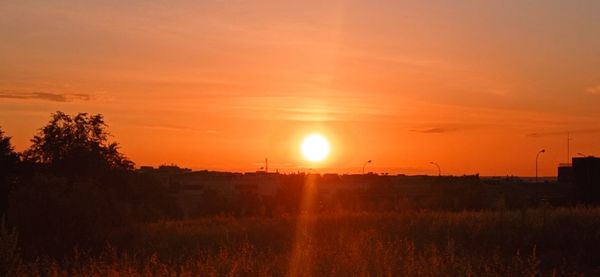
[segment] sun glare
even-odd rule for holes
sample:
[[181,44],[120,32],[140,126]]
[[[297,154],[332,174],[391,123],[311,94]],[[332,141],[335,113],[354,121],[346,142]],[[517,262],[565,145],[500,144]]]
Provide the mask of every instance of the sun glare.
[[312,134],[306,137],[305,137],[301,145],[301,151],[305,159],[311,162],[318,162],[322,161],[327,158],[330,151],[330,145],[328,140],[323,135],[317,134]]

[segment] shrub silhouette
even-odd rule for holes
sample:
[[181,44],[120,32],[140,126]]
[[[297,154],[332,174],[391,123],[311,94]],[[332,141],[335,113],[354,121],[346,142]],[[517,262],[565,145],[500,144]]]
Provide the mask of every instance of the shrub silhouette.
[[11,191],[15,189],[17,180],[17,174],[16,174],[19,161],[18,154],[14,150],[12,146],[10,141],[10,137],[5,136],[3,131],[0,127],[0,198],[0,216],[5,214],[5,212],[8,206],[8,196]]
[[180,213],[175,200],[157,180],[134,172],[132,162],[119,152],[117,142],[108,142],[109,134],[102,115],[92,115],[82,113],[72,116],[59,112],[52,114],[50,122],[39,131],[32,140],[32,146],[23,153],[23,168],[18,179],[18,189],[11,193],[7,217],[9,223],[16,227],[19,232],[25,255],[29,257],[47,255],[59,259],[76,247],[86,251],[95,251],[104,246],[109,233],[116,228],[141,222],[148,222],[162,218],[177,217]]
[[0,276],[20,276],[24,274],[22,264],[21,255],[18,243],[18,234],[14,228],[11,229],[6,226],[4,218],[0,223]]

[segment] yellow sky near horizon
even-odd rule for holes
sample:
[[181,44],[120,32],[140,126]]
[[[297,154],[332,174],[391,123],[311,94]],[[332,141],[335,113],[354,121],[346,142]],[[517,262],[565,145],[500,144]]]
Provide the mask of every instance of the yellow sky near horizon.
[[[20,151],[28,146],[35,131],[47,122],[52,111],[103,113],[123,152],[139,165],[173,163],[198,169],[249,171],[261,167],[264,157],[270,157],[270,168],[288,172],[318,167],[321,172],[359,172],[365,160],[372,159],[371,171],[416,174],[437,173],[428,161],[438,162],[446,174],[534,175],[535,155],[541,147],[549,150],[540,161],[542,175],[556,175],[556,164],[566,161],[566,131],[573,132],[572,154],[583,153],[600,156],[600,40],[600,3],[589,1],[482,1],[475,3],[468,1],[317,1],[120,1],[97,3],[78,1],[8,1],[0,2],[0,124]],[[302,136],[319,131],[332,141],[331,157],[324,163],[313,166],[303,161],[298,149]]]

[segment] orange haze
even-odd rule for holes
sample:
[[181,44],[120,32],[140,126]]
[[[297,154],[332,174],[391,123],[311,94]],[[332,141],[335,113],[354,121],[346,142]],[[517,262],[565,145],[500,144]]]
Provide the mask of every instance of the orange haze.
[[[0,124],[19,150],[26,148],[33,133],[47,122],[52,111],[103,113],[124,153],[139,165],[172,163],[196,169],[251,171],[261,168],[264,158],[269,157],[270,169],[288,172],[313,168],[320,172],[360,172],[364,161],[372,159],[367,171],[415,174],[437,174],[430,161],[439,162],[445,174],[534,175],[535,153],[543,147],[549,151],[540,158],[541,175],[556,175],[556,165],[567,160],[566,131],[572,131],[572,153],[600,154],[600,2],[596,1],[389,1],[136,1],[101,3],[80,1],[1,1],[0,5]],[[319,131],[331,140],[332,153],[326,162],[308,165],[297,150],[303,135]]]

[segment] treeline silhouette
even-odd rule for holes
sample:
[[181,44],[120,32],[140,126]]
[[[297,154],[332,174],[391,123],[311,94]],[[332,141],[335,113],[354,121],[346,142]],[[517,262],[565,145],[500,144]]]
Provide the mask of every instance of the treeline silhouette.
[[[104,249],[115,233],[134,229],[146,223],[180,218],[185,214],[180,199],[186,193],[177,180],[177,171],[162,176],[134,171],[134,163],[122,154],[117,143],[109,141],[110,134],[102,116],[83,113],[71,115],[59,111],[52,114],[49,122],[38,131],[31,141],[31,146],[18,154],[11,145],[10,138],[0,131],[0,212],[5,221],[5,237],[12,238],[10,228],[18,230],[19,246],[27,258],[46,256],[59,260],[76,248],[93,253]],[[541,191],[552,187],[518,186],[488,186],[477,175],[458,177],[416,177],[424,180],[408,186],[400,185],[390,176],[370,174],[357,176],[360,186],[346,186],[344,179],[330,180],[341,177],[312,174],[278,174],[278,187],[273,195],[259,195],[256,190],[243,188],[230,192],[206,187],[199,190],[187,215],[192,217],[227,216],[245,217],[249,216],[276,217],[289,215],[296,216],[305,212],[325,214],[356,212],[392,212],[412,210],[441,210],[446,211],[521,209],[538,204]],[[337,188],[324,192],[327,186],[318,185],[327,182],[336,184]],[[164,177],[173,181],[165,186]],[[311,197],[308,206],[305,199]]]
[[[521,208],[530,205],[525,195],[517,195],[504,202],[504,198],[486,188],[478,176],[442,177],[415,176],[417,184],[409,186],[399,184],[390,177],[372,174],[352,177],[360,178],[360,186],[353,186],[337,175],[333,183],[322,175],[300,173],[300,174],[277,175],[278,183],[274,195],[260,195],[257,190],[240,189],[233,192],[204,187],[196,198],[193,206],[188,208],[188,216],[199,217],[220,215],[243,216],[272,216],[290,215],[294,216],[305,213],[370,212],[390,212],[406,210],[443,210],[448,211],[479,210],[504,208],[509,209]],[[311,198],[310,203],[303,203],[307,197]],[[171,179],[178,179],[175,174]],[[175,188],[178,181],[173,181]]]
[[59,258],[76,247],[92,251],[104,247],[109,235],[115,228],[153,221],[163,218],[173,218],[180,215],[180,211],[173,196],[155,179],[134,172],[133,163],[120,152],[117,142],[109,142],[109,134],[102,115],[93,115],[82,113],[72,116],[59,111],[53,114],[50,121],[33,137],[31,146],[21,153],[16,153],[9,139],[0,128],[0,212],[8,225],[18,230],[20,245],[27,256],[32,257],[43,255]]

